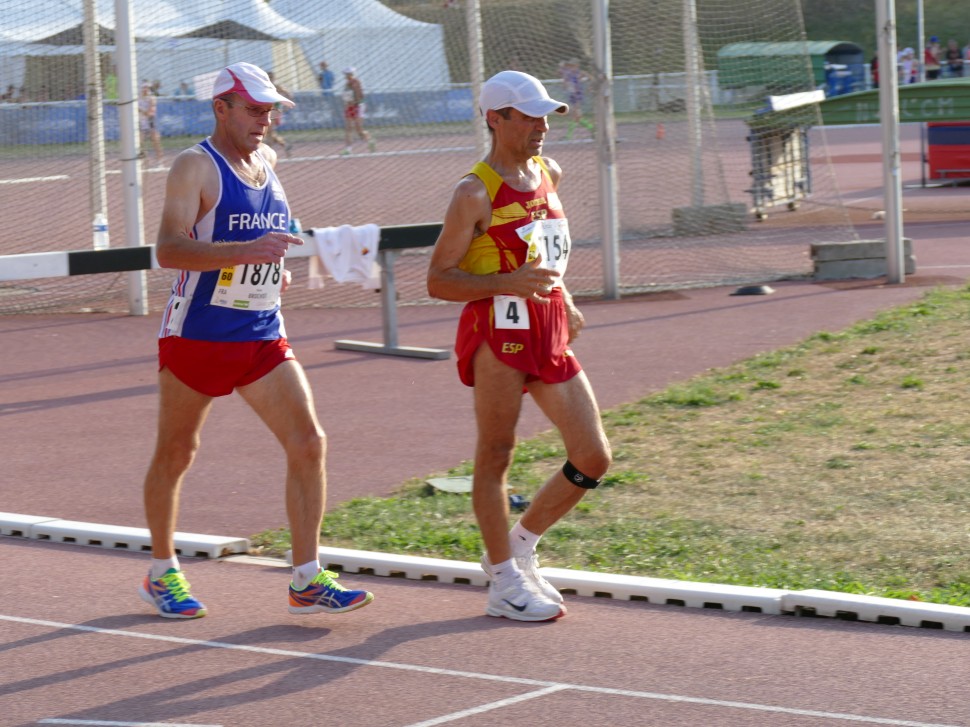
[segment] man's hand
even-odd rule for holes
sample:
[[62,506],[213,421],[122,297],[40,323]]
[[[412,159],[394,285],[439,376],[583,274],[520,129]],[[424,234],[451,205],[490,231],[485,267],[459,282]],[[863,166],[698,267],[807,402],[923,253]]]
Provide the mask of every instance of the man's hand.
[[560,276],[560,272],[540,267],[542,260],[541,255],[535,259],[527,262],[511,273],[507,274],[507,281],[509,285],[509,293],[544,304],[548,304],[549,300],[547,296],[551,291],[556,281]]
[[567,320],[568,340],[569,343],[573,342],[579,335],[585,324],[585,320],[583,315],[575,305],[574,305],[570,295],[564,295],[565,307]]
[[304,245],[302,238],[289,233],[272,231],[250,242],[245,243],[241,252],[241,264],[279,264],[285,256],[289,245]]

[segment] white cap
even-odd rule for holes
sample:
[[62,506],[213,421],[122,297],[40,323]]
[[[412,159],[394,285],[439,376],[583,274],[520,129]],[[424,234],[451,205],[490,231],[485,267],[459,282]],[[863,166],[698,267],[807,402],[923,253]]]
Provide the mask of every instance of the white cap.
[[264,104],[274,104],[278,103],[290,108],[294,107],[295,103],[278,92],[277,88],[262,69],[250,63],[240,62],[229,66],[220,71],[215,81],[212,92],[213,98],[235,93],[251,103]]
[[553,112],[564,114],[569,112],[568,104],[552,99],[540,81],[531,75],[516,71],[506,70],[495,75],[484,83],[480,91],[479,102],[480,111],[484,116],[487,110],[494,109],[514,108],[524,114],[534,117],[543,117]]
[[349,75],[353,75],[356,71],[355,67],[351,66],[346,66],[348,67],[343,68],[342,72],[345,74]]

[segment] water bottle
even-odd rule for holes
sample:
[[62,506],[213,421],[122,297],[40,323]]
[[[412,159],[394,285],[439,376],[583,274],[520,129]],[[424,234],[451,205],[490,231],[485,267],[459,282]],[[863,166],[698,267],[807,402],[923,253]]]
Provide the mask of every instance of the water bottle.
[[289,232],[292,234],[299,234],[302,230],[300,219],[295,217],[290,217]]
[[93,225],[93,245],[95,250],[102,250],[110,248],[108,224],[106,215],[102,213],[95,214]]

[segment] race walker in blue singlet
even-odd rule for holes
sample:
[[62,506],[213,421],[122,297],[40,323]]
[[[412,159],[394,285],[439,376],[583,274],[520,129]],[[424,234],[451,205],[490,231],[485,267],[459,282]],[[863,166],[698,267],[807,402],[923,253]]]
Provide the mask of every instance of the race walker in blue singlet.
[[[171,296],[165,310],[159,338],[174,335],[189,339],[226,342],[237,341],[272,340],[286,336],[280,309],[280,288],[283,276],[283,264],[272,265],[241,265],[205,272],[181,270],[173,285]],[[258,188],[242,180],[207,138],[198,145],[209,155],[220,174],[220,191],[217,204],[193,227],[193,238],[206,243],[252,241],[269,231],[288,231],[290,212],[285,193],[271,165],[263,163],[267,180]]]

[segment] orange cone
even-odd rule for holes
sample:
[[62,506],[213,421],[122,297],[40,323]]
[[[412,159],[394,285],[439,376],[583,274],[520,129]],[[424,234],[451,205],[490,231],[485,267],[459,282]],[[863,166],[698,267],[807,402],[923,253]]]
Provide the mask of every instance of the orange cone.
[[656,127],[656,139],[661,140],[665,139],[665,128],[663,123],[658,123]]

